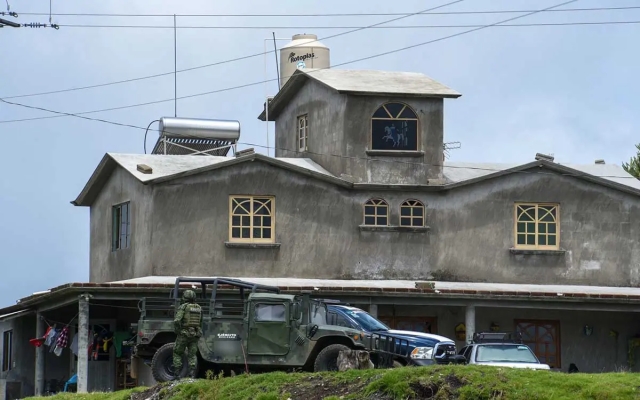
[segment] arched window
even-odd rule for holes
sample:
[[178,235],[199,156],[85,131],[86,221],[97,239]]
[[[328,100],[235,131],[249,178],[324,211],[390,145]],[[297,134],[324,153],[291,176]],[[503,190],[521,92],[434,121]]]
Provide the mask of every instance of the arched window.
[[385,200],[381,199],[370,199],[365,203],[364,210],[364,225],[375,226],[388,226],[388,218],[389,208],[388,204]]
[[400,226],[409,227],[421,227],[425,226],[425,207],[423,203],[417,200],[406,200],[401,204],[400,209]]
[[371,124],[371,150],[418,151],[418,119],[416,113],[407,105],[402,103],[392,102],[383,105],[373,114]]

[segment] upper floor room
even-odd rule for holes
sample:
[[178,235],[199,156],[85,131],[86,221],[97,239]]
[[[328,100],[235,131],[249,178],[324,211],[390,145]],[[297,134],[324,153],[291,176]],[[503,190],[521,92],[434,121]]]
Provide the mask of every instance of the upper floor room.
[[537,284],[580,284],[608,286],[640,286],[640,183],[618,166],[606,164],[566,165],[542,158],[522,165],[446,163],[442,172],[447,182],[441,186],[353,183],[336,176],[308,158],[274,158],[252,153],[233,158],[167,155],[107,154],[73,204],[90,207],[90,277],[93,282],[113,281],[151,275],[172,276],[178,275],[254,277],[286,277],[328,279],[424,279]]
[[311,159],[335,175],[353,182],[416,184],[439,184],[443,182],[442,167],[444,159],[444,99],[461,97],[461,94],[421,73],[367,70],[309,69],[297,69],[265,108],[258,118],[264,121],[275,121],[275,137],[276,157],[302,157]]

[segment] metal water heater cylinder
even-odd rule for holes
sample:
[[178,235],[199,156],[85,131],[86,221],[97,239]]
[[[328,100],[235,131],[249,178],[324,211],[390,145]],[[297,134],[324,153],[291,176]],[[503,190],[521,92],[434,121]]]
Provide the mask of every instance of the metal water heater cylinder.
[[193,118],[181,118],[161,117],[159,124],[159,132],[161,136],[208,139],[227,140],[235,141],[239,139],[240,135],[240,121],[197,119]]
[[330,67],[330,52],[329,48],[317,40],[317,35],[311,34],[297,34],[292,37],[292,41],[280,49],[280,87],[281,89],[296,69],[313,68],[325,69]]

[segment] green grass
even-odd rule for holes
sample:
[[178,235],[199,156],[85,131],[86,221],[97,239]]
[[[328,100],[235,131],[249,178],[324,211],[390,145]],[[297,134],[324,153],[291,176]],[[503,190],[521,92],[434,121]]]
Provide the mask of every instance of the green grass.
[[[161,399],[194,400],[226,399],[231,400],[275,400],[298,399],[309,400],[324,399],[328,400],[343,399],[408,399],[415,398],[487,400],[492,399],[536,400],[615,400],[640,399],[640,374],[631,373],[577,374],[475,366],[439,366],[419,368],[412,367],[386,370],[348,371],[344,373],[329,373],[311,374],[278,372],[267,374],[245,375],[230,378],[206,379],[182,383],[172,387],[165,384],[158,388]],[[84,395],[65,394],[56,396],[56,400],[128,400],[131,395],[146,389],[138,388],[133,390],[110,393],[99,393]],[[134,400],[144,400],[145,396],[138,399],[134,395]]]

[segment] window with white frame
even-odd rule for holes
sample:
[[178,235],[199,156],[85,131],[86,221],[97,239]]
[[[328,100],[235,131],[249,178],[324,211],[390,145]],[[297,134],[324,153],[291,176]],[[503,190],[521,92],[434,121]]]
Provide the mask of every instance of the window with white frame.
[[297,121],[297,129],[298,151],[308,151],[308,117],[305,113],[305,115],[298,116]]

